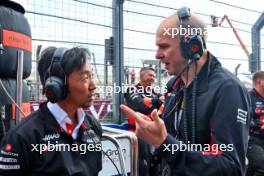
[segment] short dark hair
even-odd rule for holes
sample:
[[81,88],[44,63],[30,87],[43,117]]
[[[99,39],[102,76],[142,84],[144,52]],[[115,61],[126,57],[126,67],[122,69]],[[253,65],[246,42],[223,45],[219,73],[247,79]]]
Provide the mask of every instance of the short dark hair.
[[142,71],[150,70],[155,72],[155,69],[151,67],[144,67],[140,69],[140,73],[144,72]]
[[[57,69],[53,69],[52,68],[53,72],[51,71],[50,75],[56,76],[62,79],[64,79],[65,73],[67,78],[74,70],[76,70],[81,69],[85,64],[87,60],[90,60],[91,56],[91,55],[88,49],[79,47],[73,47],[75,48],[68,49],[64,54],[61,62],[61,66],[64,72],[57,71]],[[45,81],[49,75],[48,73],[52,58],[57,48],[55,47],[47,47],[41,54],[41,56],[38,65],[38,72],[40,76],[41,83],[44,87]]]
[[41,52],[39,63],[38,61],[38,71],[40,78],[41,84],[44,85],[45,83],[45,75],[51,63],[51,60],[54,53],[57,48],[55,47],[49,47],[45,49]]
[[258,79],[264,79],[264,71],[256,71],[253,76],[253,85],[255,86]]

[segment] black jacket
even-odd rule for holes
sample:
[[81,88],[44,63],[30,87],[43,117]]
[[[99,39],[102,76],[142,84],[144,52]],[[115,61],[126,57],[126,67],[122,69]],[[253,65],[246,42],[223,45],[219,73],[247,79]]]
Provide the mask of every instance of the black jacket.
[[[208,58],[198,75],[197,81],[196,112],[196,121],[192,121],[192,96],[193,82],[187,87],[186,92],[187,101],[186,106],[182,105],[183,97],[183,87],[181,79],[171,80],[168,85],[168,90],[172,90],[167,95],[163,118],[169,135],[159,149],[160,155],[166,160],[170,167],[172,175],[189,176],[237,176],[244,175],[245,171],[245,158],[248,140],[249,118],[250,120],[249,105],[250,99],[245,88],[235,76],[221,66],[218,60],[208,52]],[[182,141],[184,141],[187,133],[188,141],[192,141],[192,136],[195,136],[195,143],[204,146],[215,144],[225,144],[227,149],[219,149],[223,152],[218,154],[213,154],[209,152],[202,152],[206,148],[196,151],[175,151],[172,155],[172,145],[176,150],[176,143],[179,147]],[[184,112],[180,113],[180,107],[186,108],[186,117],[184,117]],[[178,123],[175,123],[175,111],[179,117],[183,114],[182,118],[178,118]],[[166,149],[167,145],[171,150]]]
[[250,130],[251,141],[255,140],[253,141],[264,143],[264,129],[261,129],[261,126],[264,126],[264,123],[260,121],[262,120],[260,119],[264,120],[264,98],[255,91],[257,90],[253,89],[249,92],[251,98],[253,118],[251,119]]
[[[129,87],[127,90],[128,91],[124,94],[127,105],[136,111],[147,115],[148,114],[152,112],[152,110],[156,109],[160,107],[162,103],[159,99],[159,97],[162,95],[157,92],[154,91],[154,89],[149,90],[145,90],[140,84],[137,84],[137,85]],[[144,96],[145,96],[152,99],[152,105],[149,107],[144,104]]]
[[[45,104],[40,109],[28,117],[21,123],[13,129],[9,131],[8,135],[2,141],[0,149],[0,175],[5,175],[9,176],[14,175],[25,176],[23,175],[42,176],[52,175],[61,176],[93,176],[98,175],[98,172],[102,169],[101,138],[102,130],[100,125],[96,120],[89,117],[85,118],[84,124],[80,127],[77,139],[73,141],[72,136],[63,131]],[[61,147],[56,149],[52,147],[51,144],[67,144]],[[51,146],[50,149],[46,148],[47,146]],[[40,148],[43,148],[42,152],[40,152]],[[39,147],[41,143],[43,147]]]

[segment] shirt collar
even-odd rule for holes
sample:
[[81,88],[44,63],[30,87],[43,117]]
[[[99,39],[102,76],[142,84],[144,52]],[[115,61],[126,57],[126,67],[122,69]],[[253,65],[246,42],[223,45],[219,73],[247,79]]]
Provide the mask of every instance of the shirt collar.
[[[52,114],[53,115],[60,126],[62,128],[67,132],[68,132],[68,130],[66,124],[72,124],[72,122],[71,120],[65,111],[56,103],[54,103],[48,102],[47,105],[48,108]],[[86,115],[83,109],[81,108],[80,107],[77,111],[77,115],[78,121],[77,125],[76,125],[71,134],[73,138],[73,139],[77,139],[77,135],[80,127],[84,121],[85,115]]]
[[59,124],[61,125],[65,120],[68,116],[66,112],[56,103],[54,103],[48,102],[47,105],[48,108]]

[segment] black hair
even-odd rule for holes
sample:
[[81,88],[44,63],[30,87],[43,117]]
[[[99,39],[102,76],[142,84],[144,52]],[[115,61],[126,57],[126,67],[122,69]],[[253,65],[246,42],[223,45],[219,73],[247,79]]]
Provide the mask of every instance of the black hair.
[[78,47],[74,47],[74,48],[67,50],[64,55],[61,62],[61,65],[67,77],[75,70],[79,70],[80,69],[86,64],[87,60],[90,60],[91,56],[91,55],[88,49]]
[[52,57],[56,49],[56,47],[49,47],[45,49],[44,49],[41,54],[40,59],[38,63],[38,71],[40,78],[41,83],[44,87],[45,81],[45,76],[49,67],[51,63]]
[[41,56],[38,65],[38,73],[39,73],[42,86],[44,87],[45,83],[45,81],[50,75],[60,77],[63,81],[65,77],[65,74],[67,78],[74,70],[78,70],[82,68],[86,63],[87,59],[89,61],[91,56],[89,50],[85,48],[76,47],[66,50],[60,63],[60,65],[62,69],[56,68],[59,65],[53,63],[51,71],[50,68],[52,58],[57,48],[55,47],[47,47],[41,54]]

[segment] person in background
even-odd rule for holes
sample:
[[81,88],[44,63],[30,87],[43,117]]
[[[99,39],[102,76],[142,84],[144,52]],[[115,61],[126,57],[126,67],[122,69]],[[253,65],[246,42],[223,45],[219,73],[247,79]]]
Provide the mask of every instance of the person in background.
[[[156,76],[155,71],[152,67],[143,67],[140,71],[140,81],[137,85],[133,85],[126,90],[128,91],[124,94],[127,105],[136,111],[140,112],[146,115],[150,115],[153,109],[160,108],[163,102],[164,98],[161,94],[153,89],[152,85],[155,81]],[[139,139],[139,176],[146,176],[148,175],[153,176],[157,170],[158,166],[153,164],[156,162],[154,161],[155,157],[154,150],[152,150],[150,145],[147,144]],[[135,132],[136,126],[134,119],[129,115],[128,117],[129,131]]]
[[258,71],[254,73],[253,78],[253,88],[249,93],[251,97],[252,108],[253,118],[251,119],[250,130],[250,136],[248,149],[247,156],[249,163],[247,168],[247,172],[246,176],[259,176],[264,175],[264,164],[263,166],[264,160],[264,71]]

